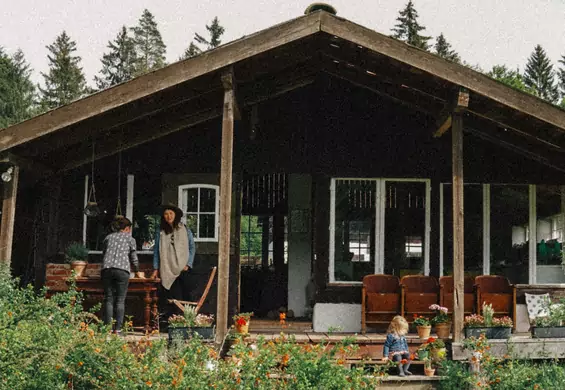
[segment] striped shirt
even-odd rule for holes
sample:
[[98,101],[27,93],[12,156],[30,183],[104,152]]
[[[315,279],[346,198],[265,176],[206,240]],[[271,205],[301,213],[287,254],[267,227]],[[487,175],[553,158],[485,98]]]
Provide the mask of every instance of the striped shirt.
[[134,271],[138,273],[139,265],[136,249],[136,240],[132,237],[130,233],[120,232],[115,232],[106,236],[103,242],[103,262],[102,269],[113,268],[121,269],[130,272],[130,262],[133,267]]

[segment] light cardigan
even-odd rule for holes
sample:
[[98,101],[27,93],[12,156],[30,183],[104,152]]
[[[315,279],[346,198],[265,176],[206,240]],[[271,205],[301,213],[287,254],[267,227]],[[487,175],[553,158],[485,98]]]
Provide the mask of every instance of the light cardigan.
[[[189,252],[187,262],[187,264],[191,269],[193,266],[195,254],[195,243],[194,239],[193,234],[189,228],[185,226],[188,233],[188,238]],[[153,264],[153,270],[159,270],[160,264],[159,246],[160,242],[160,235],[161,231],[159,228],[156,233],[154,249]]]

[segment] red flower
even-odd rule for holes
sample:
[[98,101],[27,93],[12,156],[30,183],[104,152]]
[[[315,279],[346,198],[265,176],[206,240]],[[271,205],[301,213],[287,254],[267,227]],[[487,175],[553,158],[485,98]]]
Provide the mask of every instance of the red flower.
[[410,354],[410,360],[414,360],[415,358],[414,354]]
[[413,314],[413,318],[418,318],[418,315],[417,314]]
[[248,323],[247,322],[244,318],[238,318],[236,322],[237,325],[240,326],[244,326]]
[[401,364],[407,364],[408,362],[408,360],[406,359],[402,359],[401,362]]
[[425,342],[429,344],[431,343],[433,343],[437,340],[435,338],[431,337]]

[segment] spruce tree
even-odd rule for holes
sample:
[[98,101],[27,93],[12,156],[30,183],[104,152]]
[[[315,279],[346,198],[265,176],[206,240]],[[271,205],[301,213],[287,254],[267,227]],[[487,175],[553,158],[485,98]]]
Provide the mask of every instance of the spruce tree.
[[451,44],[447,42],[442,32],[436,39],[435,46],[434,44],[435,53],[439,56],[448,60],[457,63],[461,63],[461,60],[459,56],[452,48]]
[[506,65],[495,65],[487,74],[488,76],[501,82],[516,89],[524,91],[529,93],[529,90],[524,83],[523,77],[518,69],[514,70],[509,69]]
[[181,60],[184,59],[186,59],[194,57],[202,53],[202,50],[197,46],[196,46],[194,42],[191,42],[189,46],[185,51],[183,55],[181,56]]
[[392,30],[393,32],[393,37],[414,46],[425,50],[429,49],[428,41],[432,38],[428,36],[420,35],[420,32],[424,31],[425,27],[419,24],[417,20],[418,18],[418,14],[412,1],[410,0],[402,11],[399,11],[399,16],[396,20],[398,22]]
[[225,30],[219,23],[217,15],[212,21],[210,25],[206,25],[206,29],[209,35],[209,38],[205,38],[199,34],[195,32],[195,38],[196,42],[202,45],[207,45],[206,50],[213,49],[217,47],[221,44],[221,36],[224,34]]
[[44,78],[45,88],[38,87],[41,93],[41,105],[43,109],[52,109],[69,103],[82,97],[89,92],[86,84],[84,75],[80,66],[81,58],[73,54],[76,50],[76,42],[71,39],[64,30],[56,39],[55,42],[47,47],[50,53],[48,54],[49,66],[49,73],[40,73]]
[[145,9],[137,25],[131,29],[133,33],[133,40],[136,57],[136,70],[135,75],[137,76],[162,67],[166,65],[166,48],[154,17],[151,12]]
[[[212,21],[210,25],[205,26],[209,36],[210,37],[206,38],[199,34],[195,33],[194,39],[186,50],[181,58],[182,59],[190,58],[200,54],[204,51],[213,49],[217,47],[221,44],[221,36],[225,33],[225,28],[220,25],[217,15]],[[196,43],[200,44],[205,46],[204,49],[200,48]]]
[[95,76],[94,80],[99,89],[105,89],[117,84],[130,80],[135,76],[136,64],[136,59],[134,42],[128,35],[127,29],[124,25],[113,41],[108,42],[108,46],[109,52],[105,53],[101,59],[102,65],[100,72],[100,76]]
[[558,88],[554,82],[554,74],[553,67],[544,49],[539,45],[537,45],[528,60],[524,74],[524,83],[531,91],[535,95],[549,102],[554,103],[558,98]]
[[32,116],[35,96],[35,87],[31,79],[31,70],[30,66],[25,59],[23,52],[19,49],[10,57],[0,48],[0,129],[27,119]]

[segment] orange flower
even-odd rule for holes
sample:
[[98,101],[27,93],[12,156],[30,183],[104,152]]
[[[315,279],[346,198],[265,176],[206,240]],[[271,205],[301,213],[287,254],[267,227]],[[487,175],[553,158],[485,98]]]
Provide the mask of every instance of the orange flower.
[[78,362],[79,367],[81,367],[85,364],[81,361]]
[[410,360],[414,360],[415,358],[414,354],[410,354],[410,358],[409,356]]
[[283,365],[287,365],[290,359],[290,356],[287,354],[286,354],[282,356],[281,362]]
[[101,349],[100,348],[96,348],[93,350],[97,353],[100,353],[101,351]]
[[406,359],[402,359],[400,363],[403,364],[407,364],[408,362],[408,360]]
[[148,387],[152,387],[152,382],[150,381],[146,381],[148,382],[145,382]]
[[11,311],[7,311],[9,312],[7,313],[9,317],[12,317],[13,313]]

